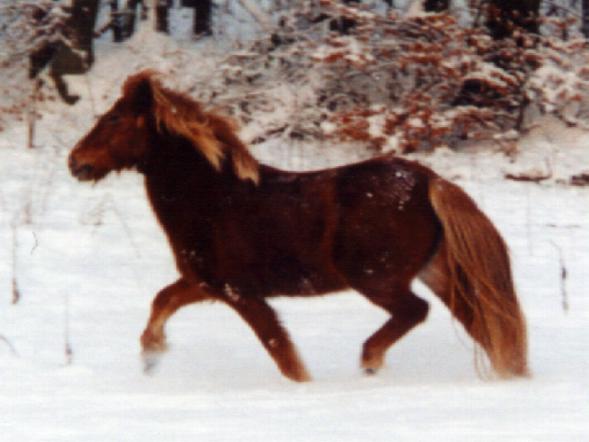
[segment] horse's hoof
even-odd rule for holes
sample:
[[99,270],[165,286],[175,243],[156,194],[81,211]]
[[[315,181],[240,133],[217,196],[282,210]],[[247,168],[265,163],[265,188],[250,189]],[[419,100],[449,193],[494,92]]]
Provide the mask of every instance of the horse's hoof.
[[289,379],[295,382],[303,383],[304,382],[311,382],[312,378],[304,367],[299,367],[298,369],[292,370],[282,370],[282,374]]
[[381,369],[384,364],[384,356],[382,352],[376,353],[369,351],[369,349],[365,348],[361,360],[361,367],[367,375],[374,375]]
[[144,374],[150,375],[154,373],[155,370],[159,364],[161,357],[161,352],[147,351],[143,351],[141,355],[142,360],[143,364],[143,370]]
[[296,375],[297,376],[292,378],[292,379],[297,382],[303,383],[312,381],[312,379],[310,375],[305,371],[303,371],[303,372]]

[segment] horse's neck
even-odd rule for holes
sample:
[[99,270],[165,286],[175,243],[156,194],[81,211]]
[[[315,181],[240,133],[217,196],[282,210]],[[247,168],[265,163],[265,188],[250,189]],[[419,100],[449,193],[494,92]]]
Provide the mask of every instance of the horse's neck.
[[214,208],[221,192],[228,187],[223,185],[226,178],[223,174],[218,172],[201,156],[186,145],[170,143],[161,148],[150,160],[149,166],[144,173],[146,179],[145,183],[149,199],[158,217],[165,228],[174,228],[175,223],[187,222],[183,218],[206,217]]

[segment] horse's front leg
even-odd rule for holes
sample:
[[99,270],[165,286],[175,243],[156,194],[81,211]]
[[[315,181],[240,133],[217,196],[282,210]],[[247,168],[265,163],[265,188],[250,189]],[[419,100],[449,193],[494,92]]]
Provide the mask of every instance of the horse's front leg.
[[281,325],[275,312],[267,302],[262,298],[250,298],[243,296],[238,296],[232,292],[223,300],[234,309],[249,325],[253,330],[280,370],[284,375],[292,380],[300,382],[309,381],[310,377],[304,365],[300,359],[294,346],[287,332]]
[[202,301],[211,298],[196,284],[190,283],[181,278],[177,281],[161,290],[153,300],[151,314],[145,329],[141,337],[142,353],[144,359],[146,372],[152,368],[156,360],[156,356],[166,349],[165,335],[164,328],[167,321],[179,308],[188,304]]

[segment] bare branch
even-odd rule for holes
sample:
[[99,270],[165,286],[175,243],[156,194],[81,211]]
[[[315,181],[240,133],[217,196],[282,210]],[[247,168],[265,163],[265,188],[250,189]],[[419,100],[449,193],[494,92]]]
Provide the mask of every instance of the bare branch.
[[0,341],[4,342],[9,349],[12,355],[16,357],[19,357],[19,355],[15,347],[14,346],[5,336],[1,335],[0,336]]
[[564,312],[568,314],[569,308],[569,303],[567,287],[567,283],[568,273],[565,262],[563,254],[562,249],[558,244],[553,241],[549,241],[552,245],[557,251],[559,258],[560,290],[561,300],[561,304]]
[[262,29],[266,32],[270,32],[273,28],[272,19],[256,5],[257,4],[248,0],[239,0],[240,3],[251,15],[260,25]]

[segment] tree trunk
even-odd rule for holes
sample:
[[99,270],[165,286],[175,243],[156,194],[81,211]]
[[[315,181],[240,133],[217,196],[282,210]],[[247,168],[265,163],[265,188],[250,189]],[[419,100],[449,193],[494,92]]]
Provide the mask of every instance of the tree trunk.
[[212,29],[211,21],[212,17],[212,0],[181,0],[181,7],[194,8],[193,23],[193,31],[194,35],[212,35]]
[[110,0],[109,3],[111,12],[110,26],[112,30],[113,34],[113,42],[123,42],[123,22],[122,18],[121,13],[118,6],[118,0]]
[[492,37],[496,40],[512,37],[514,30],[519,28],[534,34],[539,34],[539,16],[540,0],[490,0],[487,11],[487,19],[486,24]]
[[586,39],[589,39],[589,0],[582,0],[582,26],[581,28],[582,32]]
[[450,5],[450,0],[425,0],[424,5],[424,10],[427,12],[440,12],[448,10]]
[[72,39],[73,43],[71,49],[78,51],[82,50],[86,54],[84,62],[84,72],[91,66],[94,61],[93,43],[94,37],[94,30],[98,12],[99,0],[73,0],[72,5],[72,13],[71,18],[68,24],[74,35]]
[[128,39],[134,34],[136,25],[137,15],[137,10],[140,5],[141,7],[141,19],[144,20],[147,18],[147,7],[145,4],[145,0],[127,0],[125,8],[121,15],[121,26],[123,30],[123,39]]
[[195,9],[193,27],[193,31],[195,35],[211,35],[212,33],[211,19],[212,15],[212,0],[197,0],[195,5]]
[[165,33],[169,34],[169,9],[171,6],[171,0],[156,0],[155,10],[156,18],[156,31]]

